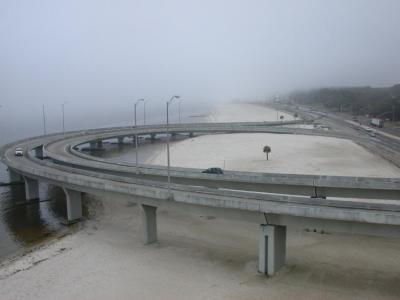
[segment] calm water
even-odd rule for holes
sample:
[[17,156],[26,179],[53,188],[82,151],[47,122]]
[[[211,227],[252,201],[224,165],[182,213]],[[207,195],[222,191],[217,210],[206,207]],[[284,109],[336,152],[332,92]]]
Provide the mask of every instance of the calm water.
[[60,188],[41,186],[40,191],[42,198],[41,202],[35,201],[25,201],[25,194],[24,185],[12,185],[10,186],[4,186],[0,187],[0,237],[1,241],[0,246],[0,261],[7,257],[20,254],[22,250],[36,245],[41,242],[53,237],[69,233],[74,228],[60,224],[66,214],[65,199],[63,191]]
[[[0,186],[0,262],[6,258],[18,255],[30,248],[44,241],[68,234],[76,230],[79,225],[71,226],[62,225],[66,215],[66,205],[64,192],[59,188],[44,184],[40,185],[41,202],[34,201],[30,202],[25,201],[25,194],[24,185],[14,185]],[[22,115],[15,108],[4,114],[7,108],[3,107],[1,112],[0,124],[1,128],[0,145],[16,140],[41,134],[42,129],[40,109],[36,115],[28,115],[26,111],[22,112],[23,117],[15,127],[15,115]],[[96,113],[103,118],[85,118],[79,121],[77,115],[72,115],[67,123],[67,130],[101,127],[108,125],[115,126],[128,125],[131,121],[121,121],[117,114],[109,114],[104,110]],[[126,144],[121,146],[109,143],[105,144],[106,151],[92,153],[93,155],[118,159],[119,161],[134,162],[134,144],[126,138]],[[149,159],[154,153],[166,148],[163,140],[154,142],[142,140],[138,160],[143,161]],[[208,114],[211,108],[198,106],[191,109],[182,110],[182,122],[200,122],[205,120],[197,116]],[[83,213],[85,217],[95,215],[101,206],[94,197],[87,196],[83,198]],[[53,121],[57,118],[49,118],[47,126],[47,133],[60,131],[59,122]],[[147,124],[162,123],[162,117],[158,114],[148,113]],[[0,163],[0,183],[5,183],[9,181],[6,167]],[[80,110],[78,115],[90,115],[89,111]],[[176,111],[171,118],[172,122],[177,122]],[[178,140],[182,137],[177,136],[174,140]],[[128,120],[130,115],[125,115]]]

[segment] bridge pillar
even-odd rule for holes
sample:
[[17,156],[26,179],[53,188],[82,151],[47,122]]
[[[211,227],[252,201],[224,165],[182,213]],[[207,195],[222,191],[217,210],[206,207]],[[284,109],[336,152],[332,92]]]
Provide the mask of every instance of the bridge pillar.
[[32,200],[39,199],[39,185],[38,180],[32,179],[28,177],[24,176],[23,177],[25,184],[25,188],[26,200]]
[[135,141],[136,135],[132,135],[132,141],[133,145],[135,145]]
[[314,192],[312,196],[310,197],[313,198],[322,198],[326,199],[326,191],[324,187],[319,187],[315,186],[314,188]]
[[118,139],[118,144],[123,144],[124,138],[125,137],[120,137],[116,138]]
[[192,132],[190,132],[189,135],[190,138],[193,138],[194,137],[194,133]]
[[22,182],[23,180],[22,176],[18,173],[11,169],[8,169],[10,183]]
[[97,141],[97,148],[101,149],[102,147],[103,149],[103,142],[104,141],[101,140]]
[[39,147],[34,149],[35,153],[35,157],[41,159],[43,159],[43,146],[41,146]]
[[286,253],[286,226],[263,224],[260,225],[259,244],[259,272],[266,274],[270,276],[274,275],[285,263]]
[[151,141],[155,141],[156,137],[156,134],[152,134],[150,135],[151,137]]
[[157,228],[156,215],[156,211],[157,207],[142,204],[141,206],[142,210],[142,218],[144,238],[144,244],[149,244],[157,241]]
[[81,218],[82,218],[82,204],[81,197],[82,193],[78,191],[72,190],[67,188],[63,188],[64,191],[66,195],[67,207],[67,218],[68,222],[72,222],[77,221]]
[[93,141],[93,142],[88,143],[90,144],[90,149],[95,149],[96,147],[96,145],[97,143]]

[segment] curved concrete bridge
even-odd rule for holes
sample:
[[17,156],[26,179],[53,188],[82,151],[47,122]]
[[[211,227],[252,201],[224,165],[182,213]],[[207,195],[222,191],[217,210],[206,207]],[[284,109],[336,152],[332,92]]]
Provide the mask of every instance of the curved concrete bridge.
[[[396,178],[377,178],[256,173],[248,172],[226,172],[222,175],[204,174],[199,169],[179,168],[171,168],[172,185],[168,189],[166,168],[161,166],[143,165],[136,166],[124,163],[117,163],[91,156],[78,151],[76,147],[88,144],[91,148],[102,147],[103,141],[112,139],[122,144],[125,137],[140,136],[148,136],[153,139],[158,135],[165,135],[166,129],[164,125],[111,128],[70,132],[66,134],[56,134],[28,139],[3,146],[1,152],[2,161],[9,167],[11,180],[17,180],[21,175],[25,183],[26,200],[39,199],[39,184],[43,182],[62,187],[66,194],[68,222],[79,220],[82,216],[81,202],[82,192],[105,195],[111,198],[117,194],[121,197],[140,203],[143,213],[144,242],[148,244],[157,240],[156,210],[159,205],[176,205],[180,204],[211,207],[218,209],[244,211],[258,217],[263,214],[269,223],[260,225],[260,241],[259,270],[272,276],[285,262],[286,226],[298,226],[338,231],[399,237],[400,213],[400,180]],[[169,126],[169,134],[174,135],[180,133],[188,134],[245,133],[264,132],[282,134],[301,134],[331,136],[351,139],[356,138],[329,131],[315,129],[311,130],[285,126],[280,122],[263,123],[230,123],[174,124]],[[25,153],[24,157],[15,157],[14,152],[16,147],[22,147]],[[42,159],[44,155],[51,159]]]

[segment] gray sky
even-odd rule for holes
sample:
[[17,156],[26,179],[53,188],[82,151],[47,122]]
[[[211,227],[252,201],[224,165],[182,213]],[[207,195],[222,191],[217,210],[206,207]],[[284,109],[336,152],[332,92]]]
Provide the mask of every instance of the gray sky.
[[285,0],[244,1],[225,0],[180,1],[62,0],[34,1],[0,0],[0,104],[13,105],[24,103],[60,103],[66,100],[88,107],[96,103],[98,107],[111,103],[124,103],[130,98],[144,97],[162,103],[174,92],[193,102],[238,99],[262,98],[271,93],[306,87],[363,85],[384,86],[400,82],[400,0],[341,0],[329,1]]

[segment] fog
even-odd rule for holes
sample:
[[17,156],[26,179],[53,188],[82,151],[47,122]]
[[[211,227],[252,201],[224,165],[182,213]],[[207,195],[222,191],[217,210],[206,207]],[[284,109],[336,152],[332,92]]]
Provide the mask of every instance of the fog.
[[269,95],[294,89],[324,86],[349,86],[356,85],[387,86],[399,82],[400,74],[400,22],[398,15],[400,4],[399,0],[271,1],[147,1],[62,0],[54,1],[34,1],[0,0],[0,125],[7,141],[16,135],[41,134],[41,105],[46,104],[49,131],[61,130],[61,103],[67,100],[66,111],[67,129],[102,126],[127,122],[131,119],[133,99],[148,98],[149,118],[161,120],[165,102],[172,94],[180,94],[184,100],[182,107],[187,113],[204,109],[215,102],[237,99],[249,100],[262,99]]

